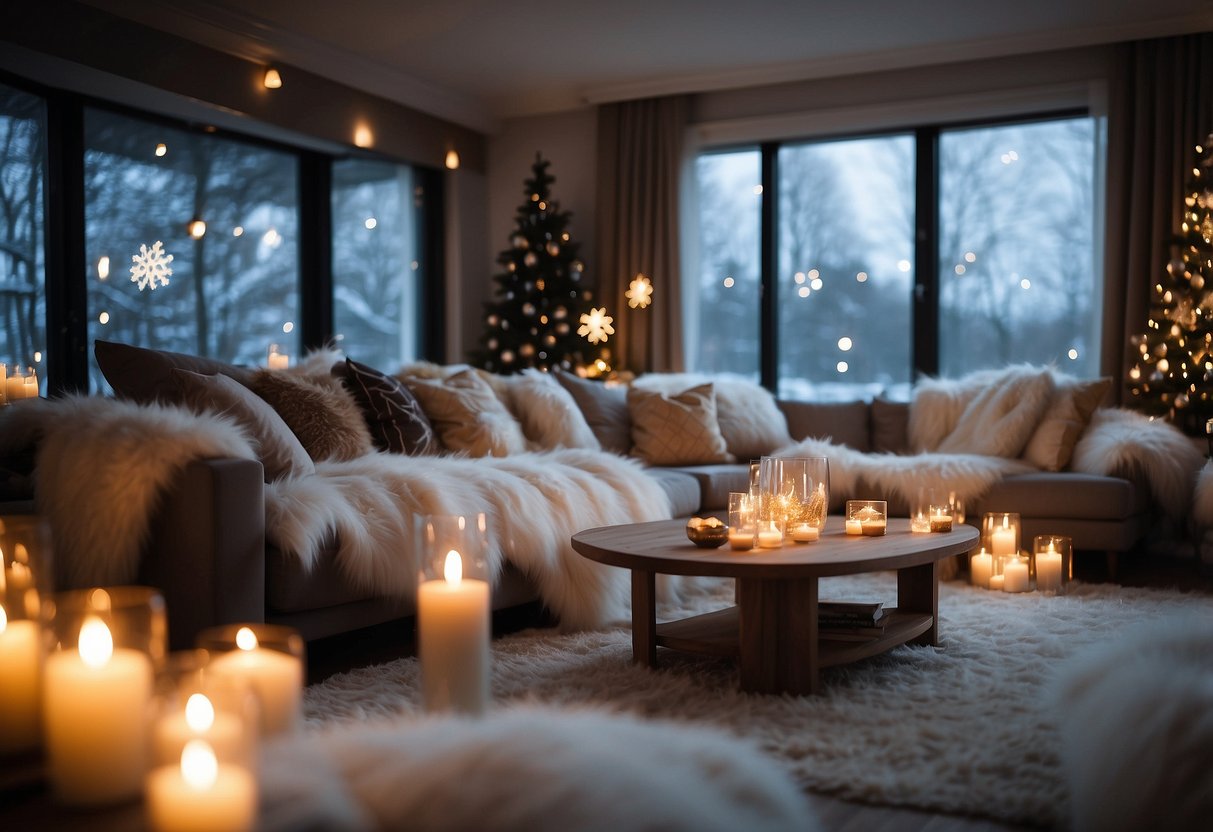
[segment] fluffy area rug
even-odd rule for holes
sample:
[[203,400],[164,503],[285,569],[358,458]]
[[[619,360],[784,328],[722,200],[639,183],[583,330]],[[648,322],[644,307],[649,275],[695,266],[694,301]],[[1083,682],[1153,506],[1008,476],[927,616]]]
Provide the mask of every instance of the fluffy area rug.
[[[532,629],[493,642],[493,692],[498,709],[542,705],[560,708],[604,707],[630,715],[727,730],[756,743],[805,788],[857,801],[987,817],[1063,828],[1070,816],[1070,777],[1062,763],[1062,720],[1053,692],[1090,649],[1129,640],[1145,622],[1184,615],[1187,627],[1213,632],[1213,597],[1163,590],[1074,583],[1066,596],[992,593],[952,581],[941,585],[939,647],[903,647],[864,662],[823,670],[824,693],[814,698],[741,694],[735,662],[661,650],[656,671],[632,665],[630,631],[624,625],[570,635]],[[406,724],[421,721],[418,662],[408,658],[335,676],[306,690],[305,704],[310,731],[357,730],[363,721],[393,718]],[[731,582],[701,579],[684,587],[680,606],[659,606],[659,620],[684,617],[732,603]],[[822,598],[895,601],[895,578],[891,573],[822,580]],[[597,735],[586,735],[587,748],[598,741]],[[1165,689],[1168,680],[1163,675],[1154,682]]]

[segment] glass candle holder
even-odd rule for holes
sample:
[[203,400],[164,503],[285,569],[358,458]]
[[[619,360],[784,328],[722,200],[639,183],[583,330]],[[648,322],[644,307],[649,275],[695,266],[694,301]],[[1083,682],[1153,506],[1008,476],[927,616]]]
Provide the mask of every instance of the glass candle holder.
[[887,525],[887,502],[880,500],[848,500],[846,504],[845,525],[845,530],[848,535],[881,536],[886,533]]
[[931,507],[935,500],[935,491],[930,488],[921,487],[917,489],[915,498],[910,508],[910,533],[929,533],[931,529],[930,525]]
[[995,559],[1018,555],[1020,548],[1020,517],[1018,513],[993,512],[984,514],[982,529],[982,545]]
[[209,671],[209,653],[203,649],[170,654],[165,673],[161,673],[156,717],[152,729],[153,745],[152,766],[145,780],[145,794],[149,827],[166,832],[173,830],[220,829],[246,830],[254,827],[257,805],[256,757],[258,726],[257,697],[246,680],[230,675],[212,675]]
[[970,581],[973,586],[989,589],[992,570],[992,556],[982,547],[975,553],[970,555],[969,561],[970,573]]
[[990,569],[990,575],[988,585],[988,589],[995,591],[1002,591],[1004,587],[1004,564],[1009,556],[991,554]]
[[740,551],[747,551],[754,548],[756,544],[757,529],[755,512],[751,495],[745,492],[729,492],[729,504],[728,531],[730,548]]
[[302,693],[305,676],[304,642],[298,631],[291,627],[261,623],[240,623],[208,628],[197,635],[196,646],[210,653],[206,674],[217,684],[246,685],[257,699],[260,736],[288,735],[297,730],[302,714]]
[[951,511],[954,525],[959,525],[965,523],[966,515],[963,498],[958,495],[955,491],[949,491],[948,494],[947,504]]
[[279,370],[288,368],[290,363],[290,355],[284,352],[279,344],[275,343],[271,343],[268,348],[267,353],[267,368],[273,370]]
[[1039,535],[1034,538],[1033,547],[1036,587],[1039,591],[1054,594],[1063,594],[1070,574],[1070,565],[1072,561],[1072,542],[1070,537],[1057,535]]
[[483,714],[489,707],[491,671],[489,646],[491,633],[488,540],[485,514],[426,516],[422,524],[421,568],[418,576],[417,599],[418,654],[421,666],[424,705],[427,711],[452,711],[474,715]]
[[817,540],[825,522],[829,498],[829,476],[828,459],[824,457],[780,458],[779,474],[780,478],[777,498],[782,505],[785,515],[785,533],[796,542],[811,542]]
[[97,806],[133,800],[141,794],[148,761],[148,730],[156,669],[165,656],[166,626],[163,599],[154,588],[128,586],[88,589],[55,595],[43,604],[43,619],[51,652],[45,657],[42,699],[48,776],[57,800],[74,806]]
[[1,515],[0,520],[0,757],[16,755],[36,749],[41,743],[42,651],[40,647],[40,593],[49,590],[50,533],[48,524],[35,515]]

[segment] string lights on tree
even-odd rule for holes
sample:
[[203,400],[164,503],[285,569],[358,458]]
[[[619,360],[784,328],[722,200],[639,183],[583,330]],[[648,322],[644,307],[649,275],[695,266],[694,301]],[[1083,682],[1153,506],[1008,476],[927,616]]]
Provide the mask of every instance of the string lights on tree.
[[1213,417],[1213,134],[1195,148],[1197,161],[1191,169],[1183,205],[1180,232],[1174,243],[1176,254],[1152,286],[1147,331],[1130,338],[1137,358],[1128,372],[1128,384],[1134,406],[1151,415],[1166,417],[1191,434],[1205,434],[1207,421]]

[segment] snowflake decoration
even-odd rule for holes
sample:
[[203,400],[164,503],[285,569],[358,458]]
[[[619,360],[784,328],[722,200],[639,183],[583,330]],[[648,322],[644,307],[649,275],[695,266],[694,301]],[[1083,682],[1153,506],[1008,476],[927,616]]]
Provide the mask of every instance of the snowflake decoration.
[[631,282],[625,296],[628,300],[629,308],[646,308],[652,301],[653,287],[650,278],[639,272]]
[[165,255],[162,242],[158,240],[149,251],[147,244],[141,244],[139,254],[131,256],[133,264],[130,269],[131,281],[136,283],[140,291],[147,289],[154,290],[158,285],[165,286],[169,285],[169,277],[173,273],[169,265],[174,260],[173,255]]
[[582,325],[577,331],[577,335],[585,337],[592,344],[607,342],[608,336],[615,333],[613,326],[613,318],[606,315],[606,308],[591,308],[591,312],[581,315],[579,320]]

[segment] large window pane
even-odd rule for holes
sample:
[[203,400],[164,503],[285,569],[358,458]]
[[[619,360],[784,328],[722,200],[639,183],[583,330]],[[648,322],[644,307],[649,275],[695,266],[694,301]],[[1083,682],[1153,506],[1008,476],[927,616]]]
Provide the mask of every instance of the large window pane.
[[1096,120],[1084,118],[946,131],[940,139],[940,367],[942,375],[955,376],[976,369],[1003,366],[1012,362],[1053,363],[1078,376],[1098,376],[1099,283],[1094,264]]
[[911,376],[911,296],[914,214],[914,138],[904,136],[786,145],[778,153],[779,195],[778,272],[776,276],[778,319],[778,396],[787,399],[838,400],[870,398],[878,394],[905,395]]
[[761,205],[760,153],[756,150],[701,155],[696,162],[699,218],[698,279],[688,294],[686,322],[689,370],[707,373],[730,372],[758,380],[760,348],[760,252],[759,229]]
[[353,159],[334,162],[332,195],[334,312],[335,337],[342,350],[352,358],[390,372],[421,355],[419,312],[424,270],[418,238],[424,204],[425,193],[410,167],[381,161]]
[[42,99],[0,84],[0,363],[8,364],[8,368],[34,366],[45,393],[46,335],[43,184],[45,164],[45,106]]
[[[299,277],[298,272],[298,168],[296,156],[207,134],[187,132],[99,110],[85,110],[85,219],[90,342],[98,338],[202,355],[238,363],[264,364],[269,343],[280,343],[288,353],[298,356]],[[167,285],[132,282],[132,258],[159,243],[172,260]],[[94,363],[90,372],[93,389],[108,389]],[[205,233],[189,231],[193,219],[205,222]]]

